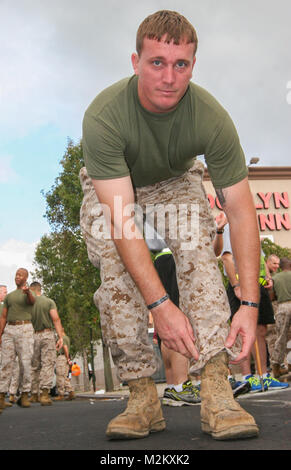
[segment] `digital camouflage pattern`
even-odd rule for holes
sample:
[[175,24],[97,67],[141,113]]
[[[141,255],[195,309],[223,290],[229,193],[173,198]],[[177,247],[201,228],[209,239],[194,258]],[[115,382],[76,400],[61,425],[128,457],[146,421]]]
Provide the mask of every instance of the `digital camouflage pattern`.
[[54,371],[56,363],[56,346],[55,335],[53,330],[46,329],[46,330],[34,333],[34,350],[32,360],[32,380],[31,393],[37,393],[41,390],[46,389],[51,389],[53,384],[54,375]]
[[[157,204],[166,205],[168,210],[165,217],[165,232],[164,236],[167,246],[171,249],[176,263],[177,277],[180,295],[180,308],[188,317],[192,325],[196,339],[196,345],[200,353],[199,361],[191,363],[191,372],[197,372],[216,354],[225,349],[224,345],[229,329],[228,321],[230,314],[228,301],[212,245],[216,229],[206,194],[202,182],[204,167],[203,163],[196,161],[194,166],[185,175],[136,189],[136,202],[149,216],[149,209]],[[111,350],[114,362],[117,367],[120,380],[129,380],[153,375],[157,368],[156,358],[148,336],[148,311],[142,296],[124,266],[115,247],[113,240],[108,238],[108,230],[101,205],[98,201],[94,188],[85,168],[80,170],[80,179],[84,195],[80,216],[81,229],[87,246],[88,256],[93,265],[100,269],[101,285],[94,295],[94,301],[100,312],[103,336]],[[178,221],[177,237],[173,236],[173,219]],[[192,208],[199,208],[199,220],[193,216]],[[239,353],[234,350],[227,352],[234,357]],[[193,246],[188,250],[190,241]]]
[[0,393],[7,393],[13,371],[16,354],[19,359],[19,363],[21,379],[21,389],[23,393],[31,391],[31,362],[33,351],[33,344],[34,340],[33,335],[33,328],[31,323],[19,325],[12,325],[6,324],[2,337],[2,359],[0,375]]

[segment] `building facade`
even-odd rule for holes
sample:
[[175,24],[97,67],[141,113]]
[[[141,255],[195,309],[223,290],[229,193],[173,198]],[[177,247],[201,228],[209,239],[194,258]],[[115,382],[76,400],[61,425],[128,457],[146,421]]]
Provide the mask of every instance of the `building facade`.
[[[291,167],[259,167],[249,167],[249,180],[251,191],[253,195],[257,213],[257,219],[261,237],[268,237],[275,243],[282,247],[291,248],[291,210],[290,206],[291,196]],[[218,214],[221,208],[207,171],[206,169],[204,179],[204,184],[213,213],[214,217]],[[245,203],[241,200],[241,204]]]

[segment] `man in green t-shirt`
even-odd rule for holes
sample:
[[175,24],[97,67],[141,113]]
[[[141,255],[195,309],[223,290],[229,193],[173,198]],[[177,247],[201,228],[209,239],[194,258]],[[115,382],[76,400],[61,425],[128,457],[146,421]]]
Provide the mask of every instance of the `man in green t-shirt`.
[[[107,427],[107,437],[123,439],[145,437],[151,432],[166,429],[155,385],[151,377],[156,371],[155,355],[147,333],[148,308],[152,313],[156,330],[164,345],[191,359],[191,370],[201,373],[201,429],[217,439],[231,439],[255,436],[259,433],[254,419],[235,403],[227,377],[229,357],[237,364],[246,358],[255,340],[259,291],[257,285],[260,245],[255,209],[247,178],[247,169],[244,156],[234,124],[226,111],[206,90],[191,82],[192,72],[196,61],[197,35],[192,25],[180,13],[164,10],[147,17],[137,29],[136,52],[131,56],[135,76],[120,81],[101,92],[89,106],[84,117],[82,142],[86,167],[79,172],[84,195],[81,216],[81,225],[90,261],[101,270],[102,284],[93,298],[100,312],[103,336],[110,347],[120,380],[129,382],[130,398],[126,411],[112,420]],[[229,331],[228,322],[230,311],[212,245],[215,226],[202,182],[204,165],[196,157],[203,154],[221,205],[228,218],[231,229],[231,239],[239,270],[243,300]],[[157,220],[157,231],[171,250],[175,259],[180,295],[179,308],[170,300],[154,267],[138,221],[143,219],[144,213],[150,227]],[[243,338],[241,351],[235,349],[234,344],[239,333]]]
[[[41,293],[41,284],[36,281],[30,284],[30,289],[35,293],[36,299],[33,307],[32,318],[32,322],[34,329],[34,351],[32,359],[32,385],[31,390],[32,396],[29,402],[36,402],[39,400],[42,406],[53,404],[49,396],[49,392],[52,387],[56,362],[56,351],[62,347],[63,343],[61,322],[55,302]],[[58,336],[58,340],[56,344],[54,327]],[[40,397],[37,396],[40,391]]]
[[15,359],[18,355],[21,381],[21,395],[17,403],[21,406],[26,408],[30,406],[28,396],[31,389],[31,362],[33,350],[33,327],[31,321],[33,306],[35,299],[27,284],[28,272],[25,268],[20,268],[16,271],[15,280],[17,289],[9,293],[4,300],[4,305],[0,321],[0,344],[2,341],[2,360],[0,372],[0,409],[4,409],[4,399],[9,387]]
[[276,317],[276,322],[277,338],[271,356],[271,362],[274,377],[280,377],[280,366],[284,359],[288,338],[288,333],[291,326],[291,260],[285,257],[280,260],[280,268],[283,270],[279,273],[275,274],[273,278],[275,298],[278,300],[278,307]]

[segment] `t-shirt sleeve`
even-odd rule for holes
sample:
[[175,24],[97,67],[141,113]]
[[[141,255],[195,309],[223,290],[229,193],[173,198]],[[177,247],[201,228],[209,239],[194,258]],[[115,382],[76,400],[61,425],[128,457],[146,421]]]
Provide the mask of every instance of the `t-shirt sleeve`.
[[83,130],[82,143],[84,159],[88,174],[90,178],[100,180],[119,178],[130,175],[130,171],[126,162],[125,155],[125,143],[121,135],[109,119],[101,116],[97,118],[85,113],[83,121]]
[[208,144],[205,153],[205,158],[207,165],[208,171],[214,187],[219,189],[233,185],[245,178],[248,174],[248,170],[246,165],[244,153],[241,147],[238,135],[235,127],[230,117],[226,111],[222,125],[214,130],[213,135]]

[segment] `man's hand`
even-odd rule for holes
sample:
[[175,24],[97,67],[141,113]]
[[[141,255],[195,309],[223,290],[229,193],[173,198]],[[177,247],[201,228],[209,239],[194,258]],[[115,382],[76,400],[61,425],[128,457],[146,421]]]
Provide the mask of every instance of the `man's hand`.
[[235,360],[230,361],[231,364],[238,364],[246,360],[256,339],[256,335],[257,323],[258,312],[256,308],[245,306],[241,306],[234,316],[231,325],[230,331],[225,343],[226,348],[230,348],[233,346],[238,335],[240,335],[242,342],[242,349],[240,353]]
[[171,300],[167,300],[160,305],[151,310],[153,317],[156,331],[166,347],[180,353],[190,359],[192,357],[197,361],[199,357],[199,353],[194,345],[195,339],[192,327],[187,317]]
[[60,337],[57,342],[56,345],[56,350],[59,351],[63,346],[63,339],[64,338]]
[[217,226],[217,230],[222,230],[228,222],[227,218],[224,212],[223,211],[219,213],[215,219]]

